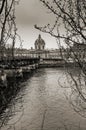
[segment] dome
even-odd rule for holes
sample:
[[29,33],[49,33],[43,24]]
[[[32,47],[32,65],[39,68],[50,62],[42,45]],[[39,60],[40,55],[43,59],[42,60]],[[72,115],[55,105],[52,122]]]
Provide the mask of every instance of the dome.
[[35,49],[38,50],[36,49],[40,50],[43,50],[45,46],[45,41],[42,39],[40,33],[38,37],[38,38],[35,42]]

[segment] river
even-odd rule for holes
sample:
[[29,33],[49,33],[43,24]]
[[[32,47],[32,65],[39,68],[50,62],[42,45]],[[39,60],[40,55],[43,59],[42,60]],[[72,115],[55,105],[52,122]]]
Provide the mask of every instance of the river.
[[[67,88],[64,88],[60,86],[62,85],[66,86],[65,70],[61,68],[42,68],[44,69],[39,69],[25,82],[21,83],[21,90],[11,102],[8,107],[2,115],[1,118],[1,122],[3,122],[3,124],[1,128],[1,130],[86,130],[86,119],[81,116],[77,113],[76,113],[71,105],[67,99],[65,95],[66,95],[66,92]],[[60,82],[61,84],[59,84],[58,80],[60,80]]]

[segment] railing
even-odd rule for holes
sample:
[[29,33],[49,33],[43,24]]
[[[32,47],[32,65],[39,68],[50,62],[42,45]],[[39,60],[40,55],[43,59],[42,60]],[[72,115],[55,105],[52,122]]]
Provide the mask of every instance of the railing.
[[36,60],[40,59],[37,57],[33,57],[21,56],[17,56],[13,57],[11,56],[7,57],[9,56],[3,56],[5,57],[0,57],[0,61],[5,60],[20,60],[27,59],[25,60],[29,59],[27,60],[31,59],[29,60],[38,59]]

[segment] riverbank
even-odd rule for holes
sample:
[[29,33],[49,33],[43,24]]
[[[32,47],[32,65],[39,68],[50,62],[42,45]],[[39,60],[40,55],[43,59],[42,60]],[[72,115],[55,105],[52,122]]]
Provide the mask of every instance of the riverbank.
[[25,81],[30,77],[31,77],[32,73],[38,68],[38,64],[32,64],[34,65],[25,66],[19,67],[21,68],[6,69],[0,69],[0,114],[2,113],[5,108],[6,108],[8,104],[12,99],[14,96],[15,98],[15,96],[21,88],[20,85],[21,83]]

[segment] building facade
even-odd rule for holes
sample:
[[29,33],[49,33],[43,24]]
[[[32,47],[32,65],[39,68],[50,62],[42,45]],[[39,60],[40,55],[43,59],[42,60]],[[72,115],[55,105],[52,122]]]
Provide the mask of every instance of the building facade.
[[47,49],[45,48],[46,44],[44,40],[42,38],[40,34],[39,35],[37,39],[36,38],[34,45],[34,49],[28,51],[28,55],[31,57],[37,57],[41,59],[45,59],[48,58],[46,59],[51,58],[61,58],[60,51],[59,49]]
[[46,49],[45,45],[46,47],[46,43],[42,38],[40,34],[39,35],[37,39],[36,38],[34,45],[34,49],[32,48],[28,50],[29,49],[17,49],[16,47],[15,52],[15,56],[26,56],[32,58],[48,59],[62,59],[60,49]]

